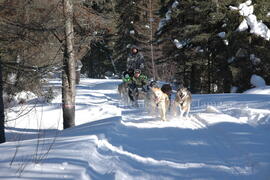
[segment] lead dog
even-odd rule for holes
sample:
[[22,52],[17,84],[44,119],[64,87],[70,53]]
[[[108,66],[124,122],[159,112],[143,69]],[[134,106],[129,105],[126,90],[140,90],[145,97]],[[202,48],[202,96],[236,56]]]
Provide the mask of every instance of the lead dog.
[[183,117],[184,113],[186,113],[186,117],[188,117],[189,116],[190,108],[192,100],[192,97],[190,91],[186,88],[180,88],[179,90],[178,88],[176,95],[173,105],[173,113],[175,117],[177,114],[177,108],[181,109],[180,110],[180,117]]
[[152,111],[156,109],[156,107],[158,107],[160,114],[162,120],[164,121],[168,120],[166,118],[166,113],[168,109],[170,101],[169,102],[169,98],[167,94],[163,92],[162,91],[161,89],[156,87],[152,87],[150,91],[152,92],[152,99],[150,99],[150,102],[153,109],[152,110]]

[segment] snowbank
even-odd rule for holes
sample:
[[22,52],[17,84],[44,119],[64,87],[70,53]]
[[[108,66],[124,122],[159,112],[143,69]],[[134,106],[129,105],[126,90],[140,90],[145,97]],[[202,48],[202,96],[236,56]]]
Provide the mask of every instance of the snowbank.
[[[133,180],[138,179],[259,179],[265,179],[269,178],[270,160],[269,150],[270,100],[267,96],[252,94],[226,94],[204,95],[193,95],[193,101],[191,109],[191,117],[187,118],[174,117],[169,114],[166,122],[161,121],[157,112],[152,115],[147,113],[141,100],[138,108],[122,105],[116,90],[121,80],[110,80],[82,79],[77,87],[76,104],[76,127],[60,131],[62,126],[61,115],[61,100],[60,95],[49,104],[40,104],[36,106],[32,115],[22,117],[18,119],[17,123],[9,124],[6,130],[8,142],[0,145],[0,153],[4,155],[0,157],[0,179],[42,180],[47,179],[68,179],[85,180],[114,179],[118,180],[127,179]],[[61,86],[61,81],[52,81],[52,85]],[[13,112],[20,113],[20,108]]]
[[251,76],[250,83],[255,87],[262,87],[266,86],[266,83],[264,79],[260,76],[254,74]]
[[270,95],[270,86],[263,86],[265,87],[260,87],[251,89],[244,92],[244,94],[263,94]]

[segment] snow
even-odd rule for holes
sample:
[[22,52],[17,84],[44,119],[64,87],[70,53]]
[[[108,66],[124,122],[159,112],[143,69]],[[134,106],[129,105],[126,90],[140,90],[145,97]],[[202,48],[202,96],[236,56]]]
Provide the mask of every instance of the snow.
[[250,89],[244,92],[246,94],[261,94],[270,95],[270,86],[261,86],[263,87],[258,87]]
[[255,56],[255,54],[250,54],[250,59],[253,65],[259,65],[257,64],[261,63],[261,59]]
[[175,39],[174,38],[174,43],[178,49],[179,49],[183,48],[184,44],[179,42],[179,40]]
[[236,58],[235,57],[231,57],[226,61],[229,63],[230,63],[234,62]]
[[219,35],[218,36],[221,38],[225,38],[226,36],[226,32],[221,32],[217,34]]
[[165,18],[162,18],[159,23],[157,31],[160,31],[167,23],[167,22],[171,20],[172,9],[178,8],[176,7],[180,4],[179,3],[177,0],[175,0],[171,7],[170,6],[168,10],[165,14]]
[[[57,96],[51,103],[24,104],[13,108],[13,114],[8,112],[7,117],[14,116],[22,109],[35,108],[30,113],[6,124],[6,134],[8,142],[0,144],[0,151],[3,155],[0,159],[0,179],[35,179],[39,180],[46,179],[74,179],[78,180],[101,179],[217,179],[268,179],[270,166],[270,133],[270,99],[269,94],[258,94],[259,89],[251,94],[231,94],[193,95],[193,101],[191,109],[191,117],[182,119],[168,115],[169,122],[162,122],[159,117],[151,116],[145,111],[143,101],[139,102],[139,109],[122,105],[116,90],[121,80],[109,79],[81,79],[80,85],[77,86],[76,103],[76,127],[62,130],[61,97]],[[50,86],[59,90],[61,84],[60,80],[50,80]],[[267,86],[263,88],[270,90]]]
[[7,80],[8,78],[8,83],[13,84],[15,84],[17,77],[18,76],[14,73],[10,73],[9,75],[8,73],[8,77]]
[[237,29],[237,31],[241,32],[247,30],[248,28],[247,20],[245,19],[243,19],[243,20]]
[[178,8],[177,7],[179,4],[180,3],[176,0],[175,0],[173,4],[172,5],[173,10],[174,8]]
[[173,41],[175,45],[178,49],[181,49],[189,43],[189,40],[185,40],[179,41],[178,39],[174,39],[174,41]]
[[262,21],[258,21],[256,15],[253,14],[254,10],[254,7],[251,0],[245,1],[247,2],[242,3],[237,7],[230,6],[230,9],[233,10],[239,11],[239,14],[245,18],[241,23],[239,26],[237,30],[240,31],[244,31],[248,29],[248,26],[250,29],[250,33],[256,34],[256,35],[260,36],[269,41],[270,39],[270,30]]
[[224,39],[226,36],[226,32],[221,32],[216,35],[223,39],[223,41],[226,46],[230,45],[229,44],[229,41],[226,39]]
[[252,4],[252,2],[253,1],[250,0],[246,1],[246,2],[239,5],[238,9],[240,10],[239,13],[241,16],[248,16],[252,14],[253,14],[254,10],[254,6],[250,4]]
[[232,86],[230,90],[231,93],[236,93],[238,89],[238,87],[234,86]]
[[260,76],[259,76],[255,74],[254,73],[251,77],[250,82],[254,87],[262,87],[266,86],[265,80]]

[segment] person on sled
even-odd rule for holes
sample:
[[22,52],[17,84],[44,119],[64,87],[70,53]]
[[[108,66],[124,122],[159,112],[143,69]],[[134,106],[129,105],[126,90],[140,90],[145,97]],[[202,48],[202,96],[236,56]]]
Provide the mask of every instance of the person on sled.
[[147,77],[141,73],[144,69],[144,58],[142,54],[137,46],[131,46],[129,56],[128,54],[127,63],[127,71],[123,72],[123,80],[124,82],[128,82],[130,84],[135,84],[137,88],[141,88],[145,85],[147,81]]
[[142,53],[140,52],[138,47],[134,46],[133,45],[130,49],[130,51],[128,55],[127,62],[127,69],[135,69],[133,70],[137,69],[144,70],[144,57]]
[[145,86],[146,85],[148,80],[147,76],[146,76],[142,74],[140,69],[137,69],[133,71],[134,70],[130,69],[128,71],[124,73],[123,77],[123,81],[129,84],[135,84],[136,86],[136,88],[142,88],[143,91],[146,91]]
[[[138,107],[138,100],[140,96],[141,92],[142,91],[146,92],[147,77],[146,76],[141,74],[141,70],[137,69],[134,72],[134,74],[131,73],[131,77],[128,73],[123,77],[123,81],[127,84],[128,94],[128,96],[134,106]],[[130,72],[132,72],[131,70]],[[142,90],[139,90],[140,89]]]

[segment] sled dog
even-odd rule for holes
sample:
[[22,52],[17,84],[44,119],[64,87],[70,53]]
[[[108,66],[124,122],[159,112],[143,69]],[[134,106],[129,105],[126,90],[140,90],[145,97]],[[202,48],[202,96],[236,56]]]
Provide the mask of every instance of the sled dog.
[[128,84],[128,96],[131,103],[131,105],[138,107],[138,105],[139,91],[135,83],[130,83],[132,84]]
[[162,120],[164,121],[168,120],[166,118],[166,113],[168,109],[169,105],[169,99],[167,94],[161,91],[161,89],[156,87],[152,87],[150,91],[151,91],[149,102],[150,107],[154,109],[151,109],[152,112],[155,111],[155,110],[157,106],[160,113],[160,115]]
[[169,107],[168,108],[170,112],[171,105],[171,101],[172,87],[170,84],[163,84],[161,88],[161,91],[166,94],[168,95],[169,101]]
[[155,102],[155,97],[154,93],[152,89],[153,87],[158,88],[160,87],[158,86],[156,81],[150,81],[149,84],[148,84],[146,89],[147,91],[145,95],[144,102],[146,109],[149,113],[153,115],[157,105]]
[[127,103],[125,104],[129,103],[128,90],[128,83],[124,82],[122,82],[122,83],[118,85],[118,92],[120,96],[124,103]]
[[177,90],[177,91],[173,105],[173,113],[175,117],[177,114],[177,108],[181,109],[180,110],[180,117],[183,117],[184,113],[186,113],[186,117],[188,117],[189,116],[190,108],[192,100],[191,94],[189,90],[186,88],[181,88]]

